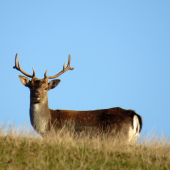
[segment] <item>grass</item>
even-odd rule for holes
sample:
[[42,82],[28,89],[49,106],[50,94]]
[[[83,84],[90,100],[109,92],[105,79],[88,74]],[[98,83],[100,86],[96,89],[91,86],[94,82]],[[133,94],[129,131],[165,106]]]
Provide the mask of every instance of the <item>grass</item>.
[[5,129],[4,127],[1,127],[0,134],[0,168],[1,170],[5,169],[10,170],[16,169],[18,170],[22,169],[27,170],[46,170],[50,169],[59,170],[97,170],[130,169],[145,169],[154,170],[158,169],[161,170],[170,169],[170,147],[169,140],[165,138],[160,138],[153,135],[148,138],[141,138],[137,145],[130,145],[114,143],[111,139],[101,139],[96,137],[90,139],[86,136],[80,138],[74,137],[73,133],[65,130],[60,131],[57,135],[52,137],[45,140],[35,134],[35,133],[24,130],[19,129],[15,131],[13,127]]

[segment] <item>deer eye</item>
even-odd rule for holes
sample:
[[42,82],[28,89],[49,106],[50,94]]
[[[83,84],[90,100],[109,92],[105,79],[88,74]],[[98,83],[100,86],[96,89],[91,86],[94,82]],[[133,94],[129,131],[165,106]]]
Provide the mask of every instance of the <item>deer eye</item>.
[[31,86],[28,88],[33,89],[33,87]]

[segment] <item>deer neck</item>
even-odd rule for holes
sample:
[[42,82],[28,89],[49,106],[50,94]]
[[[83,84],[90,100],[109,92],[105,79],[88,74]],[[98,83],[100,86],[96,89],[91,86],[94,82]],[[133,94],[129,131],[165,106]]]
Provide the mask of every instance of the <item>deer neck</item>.
[[47,96],[39,103],[35,103],[31,101],[30,102],[30,120],[33,127],[40,135],[44,135],[48,130],[49,132],[50,120],[50,110],[48,106],[48,96]]

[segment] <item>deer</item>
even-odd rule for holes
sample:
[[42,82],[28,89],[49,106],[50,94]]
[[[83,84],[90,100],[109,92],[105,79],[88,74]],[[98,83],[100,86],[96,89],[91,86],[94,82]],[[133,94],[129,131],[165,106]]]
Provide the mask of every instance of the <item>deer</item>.
[[[60,76],[64,73],[69,70],[73,70],[74,68],[70,66],[71,61],[71,57],[69,54],[68,60],[68,64],[64,63],[62,71],[53,76],[47,76],[48,69],[45,71],[43,80],[36,78],[35,74],[35,70],[33,67],[33,74],[31,75],[22,70],[20,64],[18,60],[18,52],[15,57],[15,65],[16,66],[12,67],[20,72],[26,76],[19,75],[19,79],[23,85],[29,88],[30,92],[30,108],[29,112],[30,116],[30,121],[33,128],[38,134],[44,138],[53,130],[57,133],[57,131],[62,129],[65,123],[69,121],[73,124],[75,132],[80,133],[86,129],[92,129],[96,130],[101,134],[106,134],[111,135],[114,137],[119,136],[119,139],[124,141],[131,142],[136,142],[137,139],[141,131],[142,127],[142,117],[133,110],[129,110],[123,109],[119,107],[115,107],[106,109],[92,110],[83,111],[65,110],[58,110],[60,109],[54,110],[50,109],[48,105],[48,91],[55,88],[60,82],[60,79],[55,79]],[[48,81],[49,79],[53,79],[49,83]]]

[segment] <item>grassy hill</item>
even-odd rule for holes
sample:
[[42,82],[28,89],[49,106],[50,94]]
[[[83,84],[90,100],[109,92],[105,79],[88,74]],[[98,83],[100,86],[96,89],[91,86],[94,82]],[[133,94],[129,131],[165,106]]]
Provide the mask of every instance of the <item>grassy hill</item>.
[[35,135],[30,134],[23,131],[16,131],[11,129],[4,132],[4,128],[1,128],[0,139],[0,170],[6,169],[13,170],[13,169],[18,170],[22,169],[27,170],[46,170],[50,169],[59,170],[96,170],[129,169],[145,169],[154,170],[158,169],[161,170],[170,169],[170,148],[169,141],[165,139],[153,138],[150,140],[144,139],[136,145],[128,145],[115,143],[110,139],[104,139],[94,138],[90,139],[87,137],[75,138],[73,134],[69,132],[63,131],[56,135],[51,138],[43,140],[43,139]]

